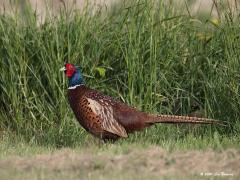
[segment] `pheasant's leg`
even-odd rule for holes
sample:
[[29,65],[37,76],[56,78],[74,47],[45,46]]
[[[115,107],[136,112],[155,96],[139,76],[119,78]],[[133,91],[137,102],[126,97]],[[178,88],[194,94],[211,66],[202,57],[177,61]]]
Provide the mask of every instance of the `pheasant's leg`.
[[98,141],[98,147],[100,148],[102,144],[103,139],[102,141],[102,139],[103,137],[102,132]]

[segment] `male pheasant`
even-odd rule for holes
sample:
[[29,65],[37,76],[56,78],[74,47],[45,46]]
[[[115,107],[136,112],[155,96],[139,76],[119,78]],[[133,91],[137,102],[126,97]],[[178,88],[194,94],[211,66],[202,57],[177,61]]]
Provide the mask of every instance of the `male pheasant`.
[[68,97],[69,102],[72,109],[77,119],[84,129],[89,132],[93,135],[101,139],[106,140],[116,140],[122,137],[128,137],[128,134],[137,131],[141,130],[152,125],[156,123],[180,123],[219,124],[223,123],[220,121],[211,119],[194,117],[183,116],[167,115],[156,115],[138,111],[136,108],[127,105],[109,96],[107,96],[98,91],[89,88],[85,86],[82,75],[80,69],[76,66],[67,62],[64,67],[60,70],[65,72],[66,76],[69,78]]

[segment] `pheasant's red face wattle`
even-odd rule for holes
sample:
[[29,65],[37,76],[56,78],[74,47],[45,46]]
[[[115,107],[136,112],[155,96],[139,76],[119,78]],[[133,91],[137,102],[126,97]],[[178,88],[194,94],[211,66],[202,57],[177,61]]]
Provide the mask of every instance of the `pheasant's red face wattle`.
[[73,75],[76,71],[76,67],[72,64],[68,63],[66,65],[65,63],[65,68],[66,68],[65,72],[67,77],[69,77],[69,78],[73,76]]

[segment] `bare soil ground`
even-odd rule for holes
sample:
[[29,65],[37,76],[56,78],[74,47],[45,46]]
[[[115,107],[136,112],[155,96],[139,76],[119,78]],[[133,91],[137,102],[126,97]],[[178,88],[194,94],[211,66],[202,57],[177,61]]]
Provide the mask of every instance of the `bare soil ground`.
[[70,149],[63,149],[50,153],[24,157],[16,156],[9,156],[0,160],[0,177],[8,179],[34,179],[53,179],[57,178],[82,179],[110,179],[114,178],[121,179],[147,179],[150,177],[153,179],[168,177],[182,177],[182,179],[189,177],[202,178],[202,176],[216,178],[236,179],[240,178],[240,151],[231,149],[218,152],[210,150],[200,151],[185,151],[173,152],[171,153],[157,147],[151,147],[151,148],[139,150],[134,149],[119,153],[115,153],[104,151],[100,151],[94,152],[86,150],[80,152]]

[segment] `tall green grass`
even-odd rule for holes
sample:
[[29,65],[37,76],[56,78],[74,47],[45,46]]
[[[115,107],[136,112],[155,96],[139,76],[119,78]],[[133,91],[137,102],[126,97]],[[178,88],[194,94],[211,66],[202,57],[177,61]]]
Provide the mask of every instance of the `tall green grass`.
[[48,18],[45,23],[38,25],[36,16],[31,11],[20,21],[19,17],[12,17],[5,15],[0,16],[0,72],[0,98],[1,102],[0,125],[0,130],[22,138],[27,141],[60,146],[69,145],[84,142],[87,137],[85,132],[76,121],[66,99],[67,81],[63,74],[58,71],[66,61],[80,65],[87,85],[104,93],[120,99],[144,111],[167,114],[185,114],[197,113],[202,116],[214,118],[230,122],[233,126],[225,128],[158,125],[141,133],[137,133],[131,136],[127,142],[137,141],[157,143],[161,143],[170,139],[178,140],[189,134],[195,136],[213,136],[217,134],[229,137],[237,136],[240,128],[239,120],[240,112],[240,92],[239,88],[240,78],[240,58],[239,16],[233,20],[228,12],[222,21],[218,24],[192,17],[174,7],[161,3],[139,0],[131,3],[123,4],[106,15],[99,10],[94,14],[88,9],[81,13],[63,11],[59,18]]

